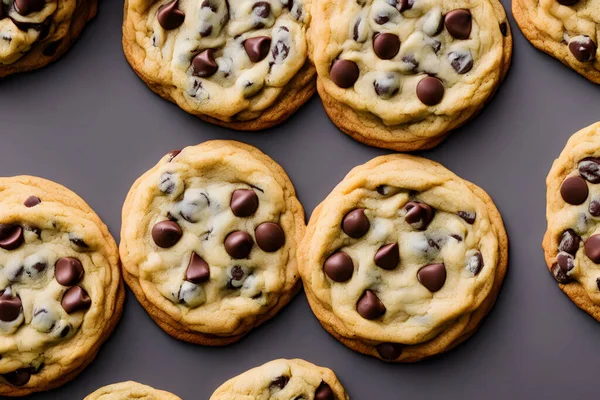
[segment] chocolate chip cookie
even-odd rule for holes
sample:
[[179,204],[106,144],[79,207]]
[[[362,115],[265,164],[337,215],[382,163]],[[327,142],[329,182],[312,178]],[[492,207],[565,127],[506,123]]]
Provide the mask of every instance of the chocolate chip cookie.
[[512,5],[514,17],[526,38],[537,48],[556,58],[591,81],[600,84],[600,54],[597,50],[600,39],[600,4],[595,0],[513,0]]
[[388,361],[413,362],[448,350],[470,337],[494,304],[506,271],[508,246],[502,219],[491,199],[482,189],[458,177],[439,164],[422,158],[403,155],[389,155],[376,158],[352,170],[313,213],[299,251],[299,269],[311,307],[325,329],[344,344],[356,351]]
[[545,258],[548,268],[558,282],[560,287],[576,305],[600,321],[600,231],[598,222],[600,217],[600,122],[574,133],[558,158],[554,162],[546,181],[547,185],[547,207],[546,211],[548,226],[543,242]]
[[439,144],[451,130],[461,125],[476,114],[492,96],[503,79],[509,67],[512,50],[512,37],[503,7],[498,0],[457,1],[421,0],[313,0],[312,21],[308,37],[318,76],[317,87],[328,115],[340,129],[358,141],[374,146],[406,151],[430,148]]
[[165,391],[158,390],[146,385],[131,381],[109,385],[99,389],[93,393],[87,396],[84,400],[130,400],[134,399],[153,400],[182,400],[175,395]]
[[286,119],[311,97],[315,90],[315,71],[307,59],[306,27],[310,21],[309,0],[204,0],[200,1],[182,0],[127,0],[125,7],[125,19],[123,27],[123,44],[128,61],[137,73],[154,92],[175,103],[186,111],[212,123],[240,130],[259,130],[275,125]]
[[86,23],[96,15],[97,0],[5,0],[0,2],[0,78],[15,73],[27,71],[42,67],[59,58],[71,45],[80,34]]
[[164,156],[157,165],[137,180],[131,189],[124,204],[120,251],[123,263],[125,279],[139,300],[159,326],[178,339],[206,345],[224,345],[237,341],[255,327],[272,317],[291,300],[299,288],[299,276],[297,271],[296,248],[304,233],[305,226],[303,209],[296,197],[294,187],[281,167],[256,148],[235,141],[211,141]]
[[73,192],[55,183],[36,177],[21,176],[0,179],[0,395],[20,396],[57,387],[72,379],[94,359],[100,346],[112,331],[121,315],[124,296],[123,284],[121,280],[117,247],[107,228],[89,206]]
[[279,359],[250,370],[226,382],[213,393],[209,400],[256,399],[286,400],[291,399],[298,400],[302,399],[311,400],[348,400],[349,398],[333,371],[326,368],[316,366],[306,361],[298,359],[291,360]]

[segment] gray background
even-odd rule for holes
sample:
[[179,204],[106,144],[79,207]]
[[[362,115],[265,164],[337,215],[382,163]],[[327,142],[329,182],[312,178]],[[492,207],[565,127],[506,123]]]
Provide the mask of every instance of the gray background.
[[[529,45],[510,16],[515,43],[512,69],[497,95],[482,114],[449,137],[440,147],[420,154],[440,162],[459,175],[483,187],[491,195],[504,217],[511,245],[509,272],[496,307],[471,340],[445,355],[413,365],[390,365],[353,352],[331,338],[315,320],[302,293],[278,317],[251,333],[245,340],[225,348],[207,348],[173,340],[154,324],[128,290],[124,318],[92,364],[78,378],[58,390],[30,397],[34,399],[80,399],[103,385],[131,379],[173,392],[186,399],[206,399],[224,380],[272,359],[300,357],[335,370],[353,399],[430,399],[435,397],[469,399],[552,399],[577,398],[598,393],[598,372],[600,324],[572,304],[546,270],[540,245],[545,228],[545,177],[553,161],[572,133],[600,119],[600,88]],[[42,70],[0,80],[0,175],[32,174],[54,180],[77,192],[98,212],[118,240],[121,205],[131,184],[166,152],[211,139],[235,139],[255,145],[279,162],[291,177],[308,215],[351,168],[387,151],[366,147],[339,132],[326,116],[317,96],[282,126],[260,133],[242,133],[216,127],[189,115],[151,93],[127,65],[121,50],[121,0],[104,0],[99,14],[70,52],[58,62]]]

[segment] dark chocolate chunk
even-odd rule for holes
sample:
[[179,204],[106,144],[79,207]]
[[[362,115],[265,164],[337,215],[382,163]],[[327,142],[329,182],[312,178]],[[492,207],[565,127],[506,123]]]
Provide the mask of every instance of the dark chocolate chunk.
[[271,38],[267,36],[259,36],[257,37],[253,37],[245,40],[243,45],[246,52],[248,56],[252,62],[258,62],[264,59],[268,55],[271,45]]
[[434,210],[428,205],[424,203],[415,201],[411,201],[406,204],[404,208],[407,212],[405,218],[406,222],[410,224],[414,228],[420,230],[425,230],[431,222],[434,216]]
[[13,321],[17,319],[21,313],[22,309],[22,304],[21,299],[17,296],[13,297],[9,290],[5,290],[0,293],[0,321],[9,322]]
[[210,270],[209,266],[199,255],[194,252],[192,252],[188,266],[186,270],[185,280],[197,284],[202,283],[208,281],[210,278]]
[[12,224],[0,224],[0,248],[7,250],[13,250],[19,247],[24,241],[23,230],[21,226]]
[[68,289],[64,294],[62,299],[61,304],[64,310],[69,314],[71,314],[75,312],[89,309],[91,305],[91,300],[88,294],[84,289],[79,286],[75,286]]
[[216,73],[218,69],[218,66],[214,58],[214,49],[206,49],[201,52],[194,57],[192,61],[193,75],[200,77],[209,77]]
[[22,368],[17,370],[3,375],[7,382],[13,386],[23,386],[28,383],[31,377],[32,372],[32,368]]
[[577,60],[581,62],[590,62],[594,60],[596,56],[597,46],[589,36],[585,35],[583,36],[574,38],[570,41],[568,46],[570,51]]
[[327,383],[323,381],[318,387],[315,392],[314,399],[315,400],[335,400],[334,394],[331,388]]
[[174,0],[162,6],[158,9],[157,18],[159,23],[163,29],[168,30],[172,30],[177,28],[183,24],[185,18],[185,14],[180,10],[178,8],[178,0]]
[[574,259],[573,255],[570,254],[565,252],[561,252],[556,256],[556,261],[560,268],[566,273],[573,269],[574,267]]
[[584,243],[584,249],[586,256],[596,264],[600,264],[600,234],[596,234],[588,238]]
[[560,252],[563,251],[573,255],[577,253],[581,239],[572,229],[567,229],[561,236],[558,248]]
[[474,212],[458,211],[458,216],[460,217],[467,222],[467,223],[472,225],[475,221],[476,217],[476,213]]

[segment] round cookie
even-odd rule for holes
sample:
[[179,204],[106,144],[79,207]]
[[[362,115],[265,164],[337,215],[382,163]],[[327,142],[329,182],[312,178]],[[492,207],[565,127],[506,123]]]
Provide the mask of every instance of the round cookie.
[[158,390],[146,385],[131,381],[109,385],[101,388],[84,398],[84,400],[128,400],[132,399],[149,400],[182,400],[177,396],[165,391]]
[[548,225],[543,242],[544,255],[548,268],[558,282],[560,287],[576,305],[600,321],[600,184],[600,122],[576,132],[569,140],[560,155],[554,162],[547,178],[547,206],[546,213]]
[[403,151],[431,148],[439,144],[451,130],[461,125],[476,114],[492,96],[503,79],[509,67],[512,53],[512,37],[503,7],[498,0],[450,1],[428,0],[314,0],[312,7],[313,20],[309,33],[310,53],[318,73],[317,87],[328,115],[340,129],[355,139],[368,145]]
[[281,167],[256,148],[235,141],[211,141],[166,155],[158,164],[135,182],[124,204],[120,251],[123,263],[125,280],[156,323],[172,336],[185,341],[207,345],[224,345],[237,341],[252,329],[274,316],[297,292],[300,286],[296,257],[296,248],[305,231],[304,213],[291,182]]
[[97,5],[97,0],[5,0],[0,3],[0,78],[11,74],[40,68],[54,61],[67,51],[80,34],[86,23],[96,15]]
[[403,155],[380,156],[353,169],[314,211],[299,250],[299,269],[311,308],[325,329],[344,344],[356,351],[388,361],[413,362],[447,351],[468,338],[494,304],[506,271],[508,243],[501,217],[489,196],[480,188],[458,177],[439,164],[422,158]]
[[201,1],[183,0],[126,0],[123,30],[123,45],[127,59],[135,71],[153,91],[186,111],[214,124],[240,130],[259,130],[273,126],[285,120],[315,93],[315,71],[307,57],[306,29],[310,20],[309,0],[205,0]]
[[287,400],[291,399],[318,400],[346,400],[350,398],[332,370],[317,366],[301,359],[295,359],[291,360],[279,359],[250,370],[226,382],[216,390],[209,400],[256,399]]
[[60,185],[38,177],[21,176],[0,179],[0,395],[20,396],[57,387],[71,380],[95,358],[100,346],[113,330],[121,315],[124,297],[117,247],[107,228],[89,206],[77,195]]
[[535,47],[556,58],[591,81],[600,84],[600,53],[597,49],[600,42],[600,4],[595,0],[513,0],[512,5],[514,17],[524,35]]

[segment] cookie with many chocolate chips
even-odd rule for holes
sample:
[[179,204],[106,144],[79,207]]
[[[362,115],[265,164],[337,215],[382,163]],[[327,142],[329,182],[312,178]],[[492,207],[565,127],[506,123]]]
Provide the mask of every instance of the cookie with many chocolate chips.
[[276,125],[286,119],[310,98],[315,91],[315,70],[307,59],[306,27],[310,21],[309,0],[200,0],[126,0],[123,30],[123,45],[127,59],[140,78],[156,93],[179,106],[186,111],[212,123],[240,130],[257,130]]
[[171,393],[164,391],[155,389],[149,386],[131,381],[109,385],[101,388],[87,396],[84,400],[130,400],[134,399],[153,400],[181,400],[179,397]]
[[0,78],[11,74],[40,68],[54,61],[67,51],[80,34],[86,23],[96,15],[97,0],[6,0],[0,2]]
[[549,270],[558,282],[559,286],[576,305],[600,321],[600,164],[600,122],[576,132],[569,140],[566,146],[554,163],[546,180],[547,186],[547,206],[546,213],[548,225],[543,244],[545,259]]
[[57,387],[71,380],[95,358],[100,346],[113,330],[121,315],[124,296],[117,247],[107,228],[89,206],[78,196],[64,187],[41,178],[21,176],[0,179],[0,395],[20,396]]
[[389,155],[376,158],[365,164],[354,168],[314,211],[299,250],[299,269],[311,308],[325,329],[344,344],[356,351],[388,361],[413,362],[447,351],[471,336],[495,302],[507,268],[508,243],[501,216],[490,198],[482,189],[460,178],[437,163],[421,158],[403,155]]
[[251,399],[294,400],[306,399],[323,400],[348,400],[349,398],[334,372],[329,369],[321,367],[300,359],[287,360],[279,359],[267,363],[259,367],[250,370],[226,382],[216,390],[209,400]]
[[358,141],[374,146],[404,151],[430,148],[439,144],[451,130],[461,125],[480,111],[499,86],[509,67],[512,51],[512,38],[504,9],[498,0],[452,1],[427,0],[314,0],[312,6],[312,21],[308,36],[313,60],[318,74],[317,87],[328,115],[340,129]]
[[600,84],[600,53],[597,48],[600,41],[600,4],[595,0],[513,0],[512,7],[514,16],[521,30],[526,37],[535,47],[556,58],[591,81]]
[[235,141],[211,141],[166,155],[158,164],[135,182],[124,204],[120,247],[125,279],[139,300],[159,326],[172,336],[185,341],[207,345],[224,345],[237,341],[251,330],[272,317],[291,300],[300,287],[296,256],[296,248],[305,230],[304,213],[291,182],[281,167],[256,148]]

